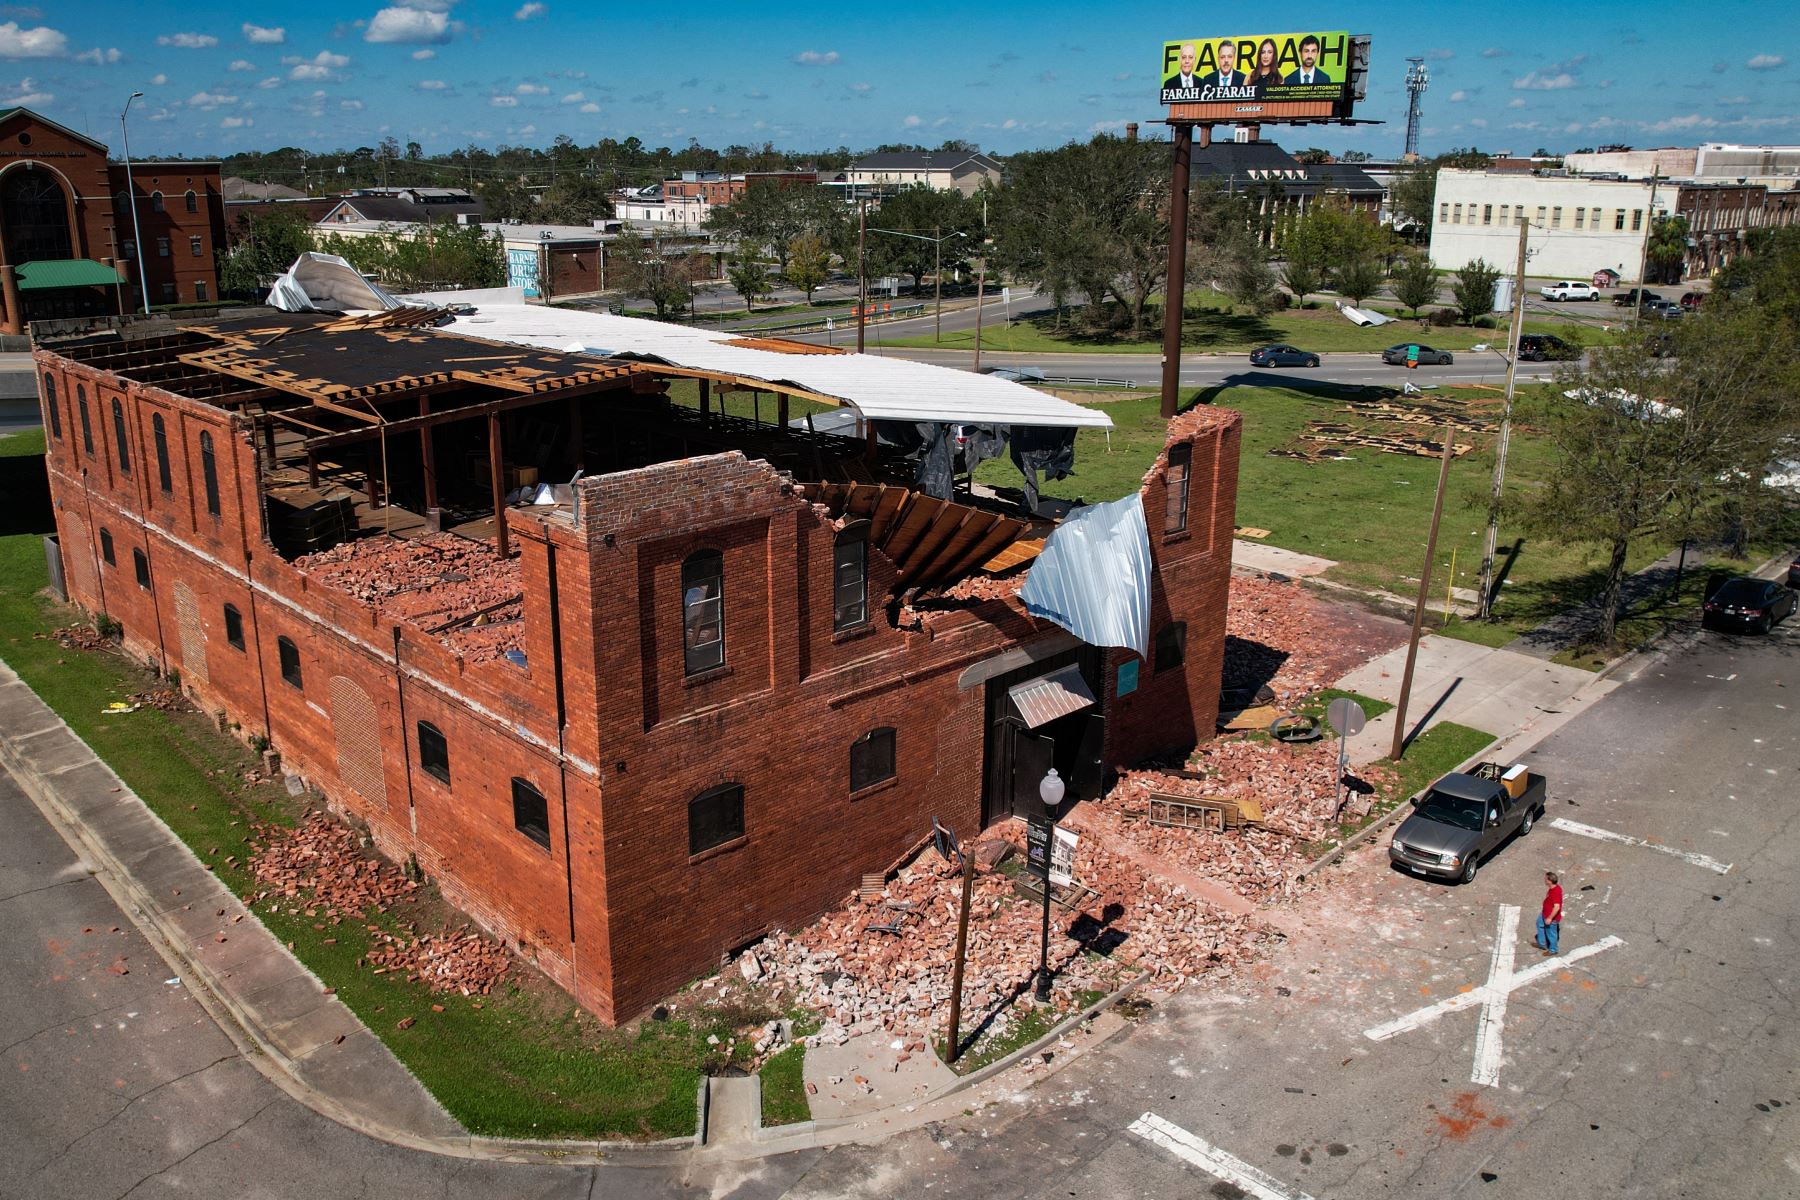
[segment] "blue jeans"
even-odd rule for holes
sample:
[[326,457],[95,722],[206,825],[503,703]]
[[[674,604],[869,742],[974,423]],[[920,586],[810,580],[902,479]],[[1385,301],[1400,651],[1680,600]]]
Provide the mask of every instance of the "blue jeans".
[[1537,932],[1534,940],[1537,945],[1554,955],[1558,952],[1560,929],[1560,922],[1548,922],[1541,914],[1537,919]]

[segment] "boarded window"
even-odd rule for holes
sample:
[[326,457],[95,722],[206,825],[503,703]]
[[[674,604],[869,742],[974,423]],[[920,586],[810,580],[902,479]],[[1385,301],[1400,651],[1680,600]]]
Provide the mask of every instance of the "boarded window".
[[895,730],[889,726],[868,731],[852,743],[850,755],[850,791],[856,792],[893,778],[895,774]]
[[1168,467],[1165,477],[1165,533],[1176,533],[1185,531],[1187,527],[1189,492],[1192,452],[1191,443],[1183,443],[1169,450]]
[[366,691],[357,682],[340,675],[329,677],[327,689],[335,738],[339,781],[373,803],[385,808],[387,801],[380,712]]
[[181,666],[186,673],[202,682],[208,681],[208,669],[205,632],[200,618],[200,608],[193,590],[185,581],[177,580],[173,586],[174,605],[181,648]]
[[516,830],[546,849],[550,849],[550,837],[547,802],[544,795],[525,779],[514,777],[511,782],[514,819]]
[[689,806],[690,855],[695,855],[744,836],[744,790],[740,784],[730,784],[707,790],[694,797]]
[[109,530],[100,529],[100,543],[102,560],[109,566],[116,566],[115,552],[113,538]]
[[865,625],[868,618],[866,553],[868,522],[858,522],[840,531],[836,537],[833,560],[834,602],[834,630],[841,631]]
[[154,451],[156,456],[159,488],[165,494],[172,494],[172,483],[165,418],[160,414],[154,414],[152,423]]
[[683,562],[681,575],[683,599],[684,651],[686,673],[691,675],[719,667],[724,663],[722,588],[723,555],[720,551],[707,550],[696,552]]
[[207,510],[210,515],[219,517],[221,510],[218,474],[213,439],[210,432],[202,431],[199,436]]
[[296,644],[287,637],[278,637],[277,642],[280,672],[282,679],[295,688],[303,690],[304,685],[300,656]]
[[133,548],[134,571],[136,582],[140,588],[148,590],[151,585],[150,571],[147,556],[142,549]]
[[116,445],[116,453],[121,473],[129,475],[131,467],[126,425],[121,401],[116,397],[111,400],[111,409]]
[[43,387],[48,415],[48,422],[55,440],[61,440],[63,436],[59,402],[55,377],[46,373],[43,377]]
[[77,391],[78,409],[82,433],[83,449],[88,456],[92,456],[95,452],[92,429],[85,387],[78,384]]
[[447,740],[442,732],[429,722],[419,721],[417,725],[417,743],[420,768],[426,773],[448,785],[451,781]]
[[1155,671],[1160,672],[1181,667],[1185,660],[1185,641],[1186,627],[1184,622],[1173,622],[1161,627],[1155,638]]
[[222,607],[226,639],[231,646],[241,651],[246,650],[243,621],[241,613],[234,605],[227,604]]

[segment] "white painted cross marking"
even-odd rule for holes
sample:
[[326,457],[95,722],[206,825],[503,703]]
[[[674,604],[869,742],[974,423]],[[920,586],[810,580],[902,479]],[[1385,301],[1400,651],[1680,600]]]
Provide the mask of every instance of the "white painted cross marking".
[[1146,1113],[1128,1127],[1130,1131],[1187,1162],[1241,1189],[1258,1200],[1313,1200],[1307,1194],[1284,1184],[1259,1169],[1212,1145],[1201,1138],[1152,1113]]
[[1494,952],[1486,984],[1365,1030],[1365,1036],[1374,1041],[1385,1041],[1421,1027],[1445,1015],[1479,1006],[1483,1009],[1478,1029],[1471,1081],[1481,1086],[1497,1086],[1506,1003],[1510,994],[1571,964],[1625,943],[1614,934],[1517,972],[1512,968],[1520,913],[1518,905],[1500,907]]
[[1721,862],[1704,854],[1682,850],[1564,818],[1559,816],[1550,822],[1553,827],[1572,833],[1595,839],[1642,847],[1674,856],[1692,865],[1710,870],[1721,875],[1728,873],[1733,864]]

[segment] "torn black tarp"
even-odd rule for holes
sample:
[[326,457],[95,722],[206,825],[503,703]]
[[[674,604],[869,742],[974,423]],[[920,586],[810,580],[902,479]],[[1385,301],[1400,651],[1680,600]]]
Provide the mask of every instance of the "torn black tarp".
[[1039,473],[1046,482],[1067,477],[1072,472],[1076,429],[1051,427],[1012,427],[1011,432],[1011,457],[1024,479],[1025,507],[1028,513],[1036,514],[1039,498]]

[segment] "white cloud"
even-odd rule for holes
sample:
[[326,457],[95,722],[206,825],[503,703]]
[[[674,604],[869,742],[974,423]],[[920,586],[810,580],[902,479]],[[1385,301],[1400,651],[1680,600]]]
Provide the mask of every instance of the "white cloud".
[[1456,58],[1456,50],[1448,48],[1433,48],[1428,53],[1428,58],[1437,61],[1448,61]]
[[544,15],[547,11],[547,5],[536,0],[532,0],[520,7],[514,14],[514,20],[519,21],[527,21]]
[[1516,97],[1509,101],[1507,107],[1510,109],[1518,109],[1527,107],[1527,103],[1522,97]]
[[589,114],[595,114],[600,112],[600,106],[592,101],[581,105],[578,110],[580,113]]
[[256,70],[255,64],[243,59],[239,59],[234,61],[229,65],[228,70],[233,72],[248,71],[252,71]]
[[418,90],[427,91],[445,91],[449,89],[447,81],[432,79],[419,81],[415,86]]
[[1521,78],[1514,80],[1512,87],[1516,90],[1560,90],[1576,87],[1576,79],[1565,70],[1554,74],[1531,72]]
[[908,115],[903,122],[903,126],[907,128],[917,128],[923,124],[923,119],[916,115]]
[[1757,71],[1777,69],[1785,65],[1786,59],[1780,55],[1758,54],[1747,60],[1745,65],[1748,69]]
[[1492,46],[1486,48],[1481,51],[1481,57],[1485,59],[1491,59],[1509,57],[1511,52],[1507,48],[1499,46]]
[[14,20],[0,25],[0,59],[57,58],[67,54],[67,36],[61,32],[44,26],[28,29],[23,28]]
[[1449,97],[1450,102],[1455,103],[1460,103],[1469,99],[1469,92],[1460,89],[1451,93]]
[[514,90],[517,95],[524,96],[548,94],[550,90],[547,86],[527,83],[520,83]]
[[509,108],[518,106],[518,100],[515,96],[507,95],[497,95],[490,97],[490,105],[494,107],[503,108]]
[[869,93],[873,90],[873,85],[866,82],[858,82],[849,85],[849,90],[856,93],[865,95]]
[[263,27],[249,23],[244,23],[241,28],[244,39],[251,44],[282,44],[285,40],[285,27]]
[[238,96],[202,91],[190,97],[186,102],[191,107],[208,111],[219,107],[233,105],[238,102]]
[[515,131],[521,136],[529,136],[534,135],[537,131],[534,124],[528,124]]
[[1472,118],[1468,123],[1472,128],[1485,129],[1488,125],[1488,120],[1481,118]]
[[168,81],[168,77],[164,73],[159,73],[151,77],[149,83],[153,86],[164,86]]
[[429,48],[422,48],[412,52],[410,57],[415,61],[427,61],[435,58],[437,53],[436,50]]
[[160,46],[194,49],[215,47],[218,43],[218,38],[212,35],[186,32],[157,36],[156,43]]
[[339,102],[340,109],[353,112],[363,110],[364,104],[361,100],[355,99],[344,99]]
[[373,43],[447,43],[450,39],[449,20],[447,12],[404,6],[382,8],[375,14],[364,33],[364,40]]
[[272,89],[281,86],[282,82],[280,77],[273,76],[264,79],[257,84],[258,88],[264,90]]
[[814,66],[828,66],[837,63],[840,57],[839,53],[835,51],[820,52],[808,49],[795,55],[793,61],[799,65]]
[[36,106],[47,105],[55,100],[54,94],[36,90],[36,81],[30,78],[20,80],[17,94],[0,101],[0,105],[7,107]]
[[97,47],[75,55],[75,61],[95,65],[115,64],[123,58],[122,52],[116,48],[110,48],[104,49]]
[[220,128],[233,129],[249,127],[254,125],[254,118],[239,116],[227,116],[220,121]]
[[582,103],[586,98],[584,92],[580,91],[576,91],[563,95],[560,100],[560,103],[565,105]]
[[348,65],[350,58],[327,51],[320,51],[315,57],[308,59],[289,57],[283,59],[283,64],[292,64],[287,78],[298,81],[314,81],[334,78],[337,71]]

